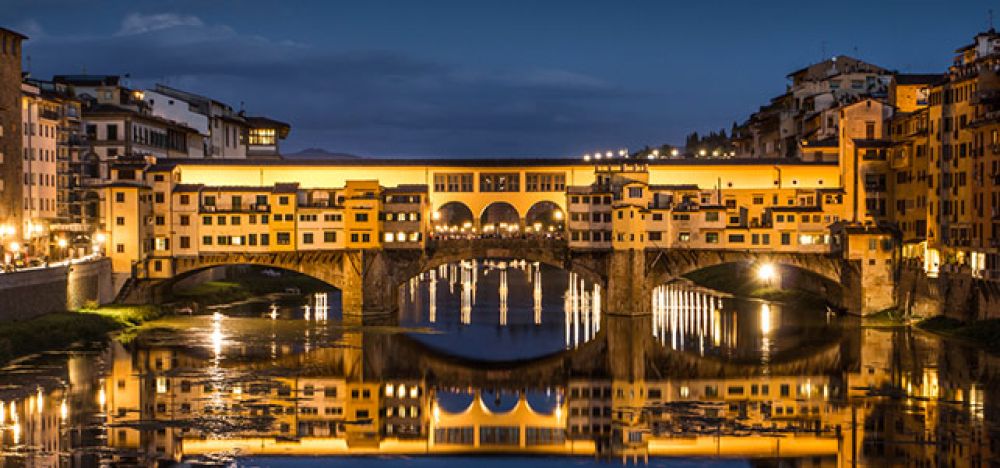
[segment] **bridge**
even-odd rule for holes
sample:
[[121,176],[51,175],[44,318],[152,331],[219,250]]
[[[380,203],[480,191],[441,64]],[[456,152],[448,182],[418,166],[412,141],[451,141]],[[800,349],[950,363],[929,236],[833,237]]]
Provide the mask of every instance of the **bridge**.
[[[606,288],[607,311],[624,314],[648,314],[650,292],[655,286],[704,268],[723,264],[770,265],[810,274],[809,285],[839,307],[859,314],[877,312],[894,304],[893,232],[879,227],[847,197],[856,187],[830,187],[830,182],[840,179],[837,165],[778,162],[611,161],[593,164],[563,159],[519,161],[452,161],[274,162],[175,162],[147,167],[143,181],[119,181],[107,187],[107,253],[117,274],[134,277],[125,300],[141,300],[178,277],[214,266],[245,264],[281,268],[310,275],[344,291],[344,312],[368,316],[392,314],[400,283],[442,264],[477,258],[519,258],[567,269]],[[227,185],[236,179],[253,185]]]
[[595,250],[573,249],[562,239],[540,237],[534,238],[442,239],[429,242],[422,249],[387,249],[248,253],[244,252],[214,253],[174,259],[172,267],[176,273],[171,279],[149,279],[136,283],[124,302],[158,301],[176,281],[201,270],[226,265],[255,265],[297,272],[322,281],[342,291],[343,314],[375,318],[389,316],[397,311],[400,287],[413,277],[443,265],[474,259],[521,259],[567,270],[604,289],[602,309],[612,314],[629,315],[646,315],[650,313],[652,291],[656,287],[702,269],[731,264],[749,267],[765,264],[784,267],[816,280],[813,289],[832,304],[854,312],[863,311],[863,295],[866,291],[859,262],[819,253],[760,252],[727,250],[650,249],[642,250]]

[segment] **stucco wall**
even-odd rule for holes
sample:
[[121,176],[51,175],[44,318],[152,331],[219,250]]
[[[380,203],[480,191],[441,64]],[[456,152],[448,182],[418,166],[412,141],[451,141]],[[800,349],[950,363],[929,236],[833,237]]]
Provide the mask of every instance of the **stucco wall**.
[[88,302],[107,303],[114,299],[110,261],[107,258],[65,266],[59,266],[46,269],[30,270],[0,274],[0,320],[19,320],[31,318],[46,313],[69,310],[79,308]]

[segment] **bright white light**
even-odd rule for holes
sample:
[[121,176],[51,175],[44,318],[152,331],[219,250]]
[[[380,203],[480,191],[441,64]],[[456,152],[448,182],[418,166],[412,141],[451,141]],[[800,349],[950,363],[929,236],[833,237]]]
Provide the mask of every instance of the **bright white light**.
[[439,221],[441,218],[441,213],[438,211],[436,211],[432,213],[432,219],[435,221]]
[[759,279],[763,281],[768,282],[775,278],[777,273],[775,267],[771,264],[762,264],[758,269],[757,274]]
[[555,211],[553,214],[553,219],[557,220],[562,220],[564,216],[563,212],[561,211]]
[[21,247],[19,242],[11,242],[9,245],[9,250],[13,252],[19,252]]
[[103,233],[97,233],[95,236],[95,242],[99,244],[103,244],[106,240],[106,235]]
[[671,156],[673,156],[675,157],[679,155],[679,150],[675,148],[671,150]]
[[771,310],[770,305],[766,303],[762,303],[761,306],[759,319],[760,325],[760,330],[763,335],[768,335],[771,331]]
[[59,238],[57,241],[57,246],[60,248],[66,248],[68,244],[67,240],[64,238]]

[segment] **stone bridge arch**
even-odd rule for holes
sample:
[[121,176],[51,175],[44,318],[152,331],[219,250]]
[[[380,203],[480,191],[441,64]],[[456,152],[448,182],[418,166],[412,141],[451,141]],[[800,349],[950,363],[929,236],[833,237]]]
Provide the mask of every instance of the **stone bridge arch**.
[[191,257],[180,257],[174,260],[174,276],[169,282],[174,282],[188,276],[193,273],[214,267],[246,265],[277,268],[302,274],[314,278],[340,290],[345,289],[345,267],[351,267],[352,260],[349,252],[339,251],[303,251],[299,252],[275,253],[241,253],[207,254]]
[[647,256],[649,274],[654,286],[706,268],[727,264],[757,264],[768,263],[791,267],[809,272],[835,283],[840,283],[842,279],[844,264],[840,258],[824,254],[794,253],[787,253],[717,250],[689,250],[674,249],[651,252]]
[[605,271],[606,255],[598,252],[592,253],[572,252],[564,241],[557,239],[533,239],[461,239],[430,241],[422,255],[414,255],[409,252],[399,252],[385,251],[388,261],[392,264],[393,282],[399,285],[418,275],[443,265],[473,259],[521,259],[546,265],[576,273],[589,282],[605,286],[607,282]]
[[859,265],[828,254],[814,253],[761,252],[749,251],[723,250],[691,250],[671,249],[647,252],[646,258],[647,286],[650,291],[657,286],[703,269],[729,264],[757,265],[767,263],[787,267],[814,275],[822,280],[824,287],[833,286],[833,290],[826,290],[828,300],[839,306],[848,306],[861,289]]

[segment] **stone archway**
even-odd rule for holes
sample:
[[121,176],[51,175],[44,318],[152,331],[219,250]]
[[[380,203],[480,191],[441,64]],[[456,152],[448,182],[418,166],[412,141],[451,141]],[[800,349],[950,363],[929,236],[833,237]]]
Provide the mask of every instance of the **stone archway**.
[[555,202],[549,201],[540,201],[531,206],[525,214],[525,228],[535,232],[561,232],[565,226],[565,213]]
[[521,216],[514,206],[506,202],[499,201],[492,203],[485,208],[480,216],[480,224],[484,233],[491,233],[501,236],[506,236],[519,233],[521,229]]
[[476,219],[471,209],[465,203],[458,201],[453,201],[444,204],[433,213],[432,217],[433,231],[433,235],[437,237],[451,237],[468,235],[475,232],[476,226]]

